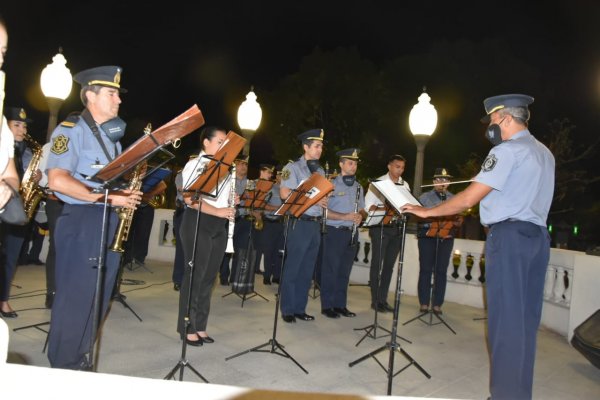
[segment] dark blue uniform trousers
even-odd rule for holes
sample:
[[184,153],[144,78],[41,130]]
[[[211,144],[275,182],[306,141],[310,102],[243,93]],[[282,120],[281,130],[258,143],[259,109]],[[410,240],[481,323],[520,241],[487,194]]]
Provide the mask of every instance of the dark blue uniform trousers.
[[321,280],[320,289],[321,305],[322,309],[335,308],[345,308],[347,305],[347,290],[352,267],[356,250],[356,246],[350,246],[351,236],[351,230],[343,228],[336,228],[332,226],[327,226],[327,233],[323,237],[323,258],[321,266]]
[[308,298],[308,294],[310,287],[319,247],[321,237],[320,230],[320,223],[316,221],[306,221],[298,219],[299,220],[290,220],[286,249],[286,253],[281,281],[281,302],[280,307],[283,315],[289,315],[305,313]]
[[281,265],[282,257],[280,251],[283,247],[284,243],[284,237],[283,232],[284,226],[281,221],[277,221],[271,222],[264,218],[264,226],[262,234],[262,251],[264,255],[264,278],[269,279],[272,277],[276,279],[280,279],[281,273]]
[[[237,266],[239,262],[239,251],[235,251],[235,249],[241,249],[246,251],[248,247],[248,240],[252,227],[252,222],[242,217],[238,217],[235,222],[233,240],[234,251],[233,255],[226,253],[220,267],[220,279],[221,283],[227,282],[234,279]],[[230,263],[231,265],[231,271],[230,268]]]
[[546,228],[528,222],[514,221],[506,221],[491,226],[485,246],[486,257],[489,347],[491,352],[490,392],[493,400],[508,399],[531,399],[537,332],[541,319],[544,285],[549,256],[550,239]]
[[433,290],[433,306],[442,306],[444,301],[447,279],[447,271],[454,240],[454,238],[444,239],[424,237],[418,239],[419,257],[420,268],[418,282],[418,295],[420,305],[429,305],[432,286],[431,278],[434,273]]
[[[61,214],[57,221],[55,236],[56,254],[56,292],[52,310],[48,349],[48,357],[52,368],[81,369],[86,366],[86,354],[89,352],[91,341],[97,339],[92,337],[92,325],[94,310],[94,299],[98,274],[98,265],[104,208],[96,205],[75,205],[65,204]],[[99,299],[101,300],[99,322],[103,321],[106,314],[120,263],[120,253],[105,251],[105,266]],[[111,244],[116,228],[118,219],[116,213],[109,211],[107,231],[107,245]]]

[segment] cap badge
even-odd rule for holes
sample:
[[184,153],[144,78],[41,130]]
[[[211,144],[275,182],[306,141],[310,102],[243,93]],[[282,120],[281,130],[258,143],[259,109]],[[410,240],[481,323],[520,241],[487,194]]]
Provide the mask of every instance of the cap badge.
[[21,108],[19,113],[19,117],[22,119],[26,119],[27,116],[25,110]]

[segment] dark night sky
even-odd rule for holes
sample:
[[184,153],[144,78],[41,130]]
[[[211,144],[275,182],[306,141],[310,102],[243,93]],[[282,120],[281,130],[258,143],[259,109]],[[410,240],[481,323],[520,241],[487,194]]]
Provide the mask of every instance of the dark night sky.
[[[7,74],[7,97],[4,105],[23,105],[38,122],[34,128],[42,132],[46,127],[47,108],[39,87],[39,73],[61,46],[72,74],[93,66],[117,64],[124,68],[122,83],[130,92],[124,96],[121,114],[126,120],[135,118],[161,125],[196,103],[200,106],[208,123],[237,130],[235,119],[238,107],[251,85],[255,86],[260,101],[260,91],[273,89],[283,77],[297,71],[302,59],[318,47],[328,51],[340,46],[355,46],[362,56],[380,65],[399,56],[422,53],[437,42],[466,40],[475,42],[492,38],[503,38],[512,48],[513,53],[541,72],[546,85],[555,88],[554,109],[557,114],[569,115],[589,137],[596,134],[600,104],[600,31],[597,21],[600,16],[600,7],[596,1],[548,1],[542,2],[506,1],[487,5],[467,6],[460,2],[437,4],[427,0],[404,6],[403,2],[365,1],[285,1],[195,2],[171,1],[154,8],[141,2],[107,0],[103,2],[69,1],[39,2],[21,0],[5,2],[0,11],[9,27],[9,48],[4,68]],[[76,85],[61,110],[61,117],[81,107]]]

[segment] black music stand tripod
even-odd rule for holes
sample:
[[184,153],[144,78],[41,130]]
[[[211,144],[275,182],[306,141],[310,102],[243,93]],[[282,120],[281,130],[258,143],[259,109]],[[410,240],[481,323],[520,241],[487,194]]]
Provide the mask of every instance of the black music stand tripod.
[[[241,260],[241,264],[236,271],[237,277],[246,277],[246,280],[254,280],[254,271],[255,265],[252,265],[255,257],[250,258],[253,253],[254,248],[252,240],[252,232],[253,228],[251,223],[248,235],[246,251]],[[249,282],[232,282],[231,291],[223,295],[222,299],[232,294],[237,295],[242,300],[241,307],[243,308],[245,301],[257,296],[268,302],[269,300],[256,291],[253,283],[251,292],[241,294],[233,290],[235,285],[240,285],[249,284]],[[249,211],[251,216],[254,209],[254,203],[257,199],[259,194],[257,189],[253,195],[250,205],[246,207]],[[232,265],[234,260],[232,256]]]
[[[430,293],[429,306],[427,310],[421,311],[418,315],[411,319],[403,323],[403,326],[408,324],[418,319],[425,324],[429,326],[433,326],[441,324],[444,324],[452,333],[457,334],[447,322],[441,317],[440,313],[433,310],[433,306],[434,296],[436,281],[435,275],[437,270],[439,249],[439,243],[442,239],[439,234],[439,228],[435,237],[436,242],[435,251],[435,256],[434,267],[432,273],[432,279],[430,285]],[[433,321],[434,315],[438,319],[438,323]],[[428,316],[430,318],[425,318]]]
[[[216,180],[217,186],[215,190],[216,194],[211,194],[209,190],[204,189],[212,181],[208,180],[203,185],[194,191],[193,201],[198,201],[198,207],[197,211],[193,246],[191,260],[187,263],[190,269],[189,278],[189,282],[186,306],[186,313],[184,317],[184,330],[182,342],[181,355],[179,360],[169,373],[165,376],[164,380],[174,379],[175,372],[179,371],[179,381],[183,381],[184,369],[187,367],[198,377],[207,384],[208,380],[201,375],[189,362],[186,357],[187,345],[187,334],[190,324],[190,314],[192,294],[192,290],[198,239],[198,233],[200,221],[202,200],[200,198],[201,194],[211,196],[216,198],[228,180],[224,181],[220,188],[218,184],[219,180],[220,164],[224,164],[222,160],[217,160],[208,156],[203,156],[197,158],[197,167],[193,168],[199,173],[196,179],[204,174],[213,173],[217,170]],[[209,172],[204,167],[200,167],[200,162],[203,157],[217,161],[216,167]],[[188,187],[190,182],[186,182],[183,187]]]
[[[284,357],[289,359],[293,362],[304,372],[308,375],[308,371],[292,357],[276,339],[277,328],[280,300],[283,283],[285,261],[287,249],[287,242],[290,220],[292,217],[289,215],[285,215],[284,243],[281,264],[281,276],[276,296],[275,311],[272,336],[267,342],[225,358],[226,361],[251,352],[266,352]],[[298,199],[307,196],[309,192],[305,190],[300,190],[301,184],[299,188],[296,188],[280,208],[280,210],[286,206],[292,206],[301,205],[303,204],[297,203]],[[267,347],[270,346],[270,350],[263,350],[263,348]],[[313,202],[318,202],[318,199]]]
[[[375,209],[375,210],[369,212],[364,224],[366,226],[375,226],[379,225],[380,229],[380,234],[379,253],[380,257],[378,269],[377,288],[380,286],[384,258],[382,253],[383,235],[384,224],[383,223],[383,218],[385,215],[385,211]],[[374,339],[389,336],[392,332],[378,324],[378,309],[377,304],[375,304],[374,317],[374,323],[361,328],[353,328],[357,331],[363,330],[366,332],[361,339],[355,344],[356,348],[367,337]],[[402,337],[398,337],[410,344],[412,344],[412,342]],[[384,334],[377,335],[377,330],[387,332]]]
[[[431,376],[407,352],[403,350],[400,344],[396,341],[397,337],[397,328],[400,300],[401,283],[403,268],[406,231],[406,216],[402,214],[401,218],[402,234],[400,254],[398,264],[397,281],[394,304],[393,320],[390,341],[379,348],[348,364],[351,367],[371,357],[374,359],[387,374],[388,380],[387,394],[391,396],[393,378],[409,367],[414,366],[430,380]],[[397,372],[394,372],[394,358],[396,351],[400,352],[409,362]],[[375,356],[385,350],[389,350],[389,357],[387,369]]]
[[143,322],[141,318],[130,306],[126,301],[126,296],[122,294],[120,290],[121,284],[123,280],[122,277],[125,266],[123,257],[121,257],[119,268],[119,272],[118,272],[113,293],[112,300],[120,303],[127,309],[132,312],[135,317],[141,322]]

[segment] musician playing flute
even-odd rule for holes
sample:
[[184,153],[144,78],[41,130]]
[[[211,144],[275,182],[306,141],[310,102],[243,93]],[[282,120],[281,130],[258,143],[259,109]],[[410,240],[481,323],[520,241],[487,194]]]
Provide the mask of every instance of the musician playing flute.
[[[228,236],[227,221],[235,218],[235,204],[231,204],[232,192],[232,179],[230,175],[218,184],[210,195],[202,194],[186,193],[185,189],[195,182],[199,175],[203,173],[204,168],[211,160],[205,156],[213,156],[223,144],[226,137],[226,130],[212,126],[207,126],[202,129],[200,137],[201,151],[197,157],[187,162],[182,172],[184,192],[185,209],[180,229],[180,235],[183,245],[185,264],[185,271],[180,293],[177,329],[182,339],[192,346],[201,346],[205,343],[213,343],[214,339],[207,334],[207,327],[212,289],[226,249]],[[189,312],[189,325],[186,332],[185,318],[187,313],[188,299],[191,284],[191,300]],[[194,238],[196,238],[195,258],[190,266],[194,252]],[[235,202],[239,202],[239,197],[233,193]],[[201,214],[197,225],[198,209]]]
[[357,315],[347,308],[347,292],[351,270],[356,252],[358,228],[366,214],[364,210],[364,199],[363,188],[355,178],[359,160],[359,148],[349,148],[335,153],[339,158],[340,174],[333,180],[334,190],[328,202],[327,234],[323,235],[323,257],[321,271],[321,284],[320,288],[321,308],[321,313],[329,318],[354,317]]
[[[281,279],[281,302],[280,306],[283,320],[288,323],[294,323],[298,319],[305,321],[312,321],[315,317],[306,313],[308,295],[319,249],[321,238],[322,209],[327,206],[327,197],[325,197],[316,204],[307,209],[299,218],[291,223],[288,231],[286,256]],[[316,172],[324,176],[326,172],[319,166],[319,160],[322,154],[324,133],[322,129],[312,129],[299,135],[297,139],[301,141],[304,154],[296,161],[288,164],[282,171],[282,179],[280,190],[281,199],[285,201],[299,184]]]
[[[418,239],[420,269],[418,283],[418,294],[421,312],[427,312],[432,304],[432,311],[437,314],[441,314],[444,300],[447,280],[447,270],[454,242],[455,231],[462,221],[461,216],[419,220],[417,235]],[[422,194],[419,198],[420,203],[425,207],[433,207],[455,196],[448,191],[451,176],[445,168],[437,168],[433,176],[434,188]],[[434,274],[433,285],[431,279]]]
[[[65,204],[56,222],[55,237],[56,256],[55,281],[56,291],[52,308],[48,350],[50,365],[54,368],[88,370],[93,366],[93,360],[89,359],[89,353],[96,338],[92,331],[98,270],[98,259],[103,230],[105,192],[93,193],[90,188],[101,185],[88,179],[116,157],[121,151],[120,139],[125,133],[125,122],[118,117],[120,94],[124,91],[120,86],[122,68],[115,66],[102,66],[80,72],[72,79],[81,85],[80,97],[85,107],[80,116],[70,118],[59,125],[52,134],[50,152],[46,166],[49,188]],[[120,263],[120,253],[106,251],[101,292],[99,322],[105,318]],[[135,209],[140,202],[142,193],[128,189],[109,192],[107,201],[111,206]],[[110,211],[105,233],[109,243],[113,239],[118,223],[117,214]]]

